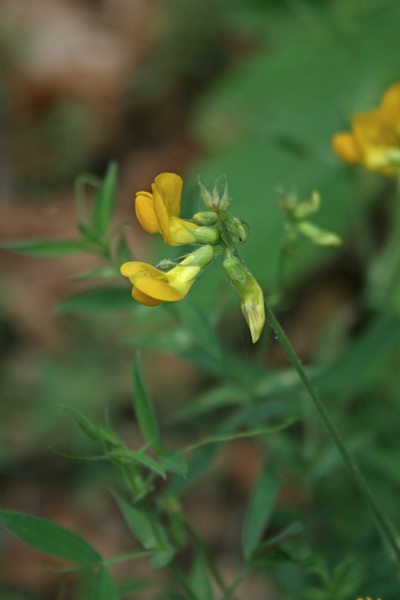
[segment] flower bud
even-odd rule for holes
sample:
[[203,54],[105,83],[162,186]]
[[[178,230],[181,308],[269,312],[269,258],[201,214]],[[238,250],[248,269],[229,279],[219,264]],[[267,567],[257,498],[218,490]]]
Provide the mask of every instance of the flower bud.
[[339,246],[341,243],[341,238],[336,234],[322,229],[307,221],[302,221],[297,224],[297,228],[300,232],[305,237],[315,244],[323,246]]
[[229,212],[225,216],[225,222],[230,235],[234,243],[245,243],[247,240],[247,235],[242,223],[240,219],[233,217]]
[[205,211],[201,211],[192,216],[192,221],[196,224],[202,226],[207,226],[214,225],[218,220],[218,216],[215,212]]
[[229,249],[223,262],[223,266],[230,280],[234,285],[240,294],[238,286],[239,286],[244,290],[246,283],[246,270],[244,266],[239,259],[234,256]]
[[263,329],[265,322],[265,317],[264,298],[262,290],[258,283],[241,262],[228,250],[223,266],[229,278],[233,284],[239,295],[241,303],[241,309],[250,330],[253,343],[257,342]]
[[203,226],[195,231],[191,231],[191,233],[194,238],[194,242],[200,244],[218,244],[220,237],[219,230],[215,227],[211,227]]

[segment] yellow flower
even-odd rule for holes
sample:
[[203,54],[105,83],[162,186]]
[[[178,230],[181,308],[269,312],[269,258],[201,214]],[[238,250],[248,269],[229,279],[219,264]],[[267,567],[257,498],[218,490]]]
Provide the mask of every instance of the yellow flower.
[[194,236],[187,229],[194,231],[198,230],[199,226],[179,218],[181,194],[183,182],[181,178],[177,175],[172,173],[164,173],[157,176],[152,186],[152,193],[144,192],[137,192],[136,197],[135,208],[137,218],[143,229],[149,233],[160,233],[163,237],[165,245],[175,246],[195,242]]
[[351,133],[340,133],[335,135],[332,141],[334,149],[341,159],[349,163],[358,163],[368,169],[380,172],[385,175],[392,175],[400,173],[400,82],[387,89],[379,107],[369,112],[359,114],[353,120]]
[[204,245],[189,255],[178,265],[166,273],[146,263],[140,262],[130,262],[124,263],[121,267],[121,271],[122,275],[128,277],[133,285],[132,295],[135,300],[144,305],[149,306],[156,306],[165,301],[173,302],[183,299],[187,294],[197,277],[204,267],[208,265],[214,259],[214,251],[210,245]]

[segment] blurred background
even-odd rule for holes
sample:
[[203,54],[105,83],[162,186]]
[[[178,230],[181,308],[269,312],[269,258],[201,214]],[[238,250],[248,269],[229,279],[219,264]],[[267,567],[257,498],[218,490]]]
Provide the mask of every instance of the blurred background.
[[[201,206],[196,177],[209,187],[223,174],[228,177],[234,214],[249,223],[251,234],[242,254],[267,295],[274,294],[283,220],[277,189],[295,190],[302,200],[318,189],[323,205],[314,222],[343,236],[343,247],[328,250],[303,242],[286,270],[287,301],[279,317],[301,358],[315,370],[318,386],[389,515],[396,520],[400,475],[398,461],[400,291],[390,283],[396,275],[400,218],[395,199],[395,182],[341,163],[330,148],[333,133],[349,129],[353,115],[377,105],[384,89],[400,79],[400,2],[389,0],[0,0],[0,240],[77,238],[74,182],[83,172],[103,177],[111,160],[117,161],[120,174],[115,228],[127,224],[126,237],[134,259],[154,262],[180,253],[141,230],[134,217],[134,192],[147,189],[160,172],[176,172],[184,178],[182,217],[188,217]],[[146,378],[170,447],[180,447],[223,418],[224,409],[196,418],[186,410],[194,399],[222,388],[230,368],[247,388],[258,382],[260,369],[289,371],[285,358],[269,334],[253,348],[234,293],[221,275],[221,265],[210,267],[192,289],[186,305],[151,309],[133,304],[125,280],[88,281],[84,272],[102,263],[91,256],[37,258],[1,251],[0,307],[1,393],[0,506],[43,516],[81,533],[106,556],[129,551],[133,544],[107,490],[112,473],[101,463],[76,463],[48,454],[47,447],[71,454],[91,453],[74,422],[58,410],[59,405],[74,406],[101,421],[107,411],[116,429],[133,449],[140,444],[130,396],[131,365],[135,348],[142,348]],[[307,542],[325,556],[331,568],[352,553],[355,594],[393,598],[393,571],[367,517],[311,407],[289,380],[288,386],[259,392],[260,397],[296,404],[306,422],[302,430],[262,442],[236,441],[222,450],[210,474],[186,492],[184,504],[229,577],[234,577],[240,559],[237,547],[244,506],[266,456],[273,452],[281,466],[284,487],[279,503],[280,521],[295,517],[305,524]],[[59,578],[42,568],[44,558],[7,534],[1,535],[2,600],[49,600],[56,597]],[[280,574],[287,596],[280,595],[266,572],[248,579],[237,598],[303,598],[304,579],[294,567]],[[193,315],[215,324],[219,343],[232,358],[229,366],[219,364],[193,325]],[[154,598],[156,592],[144,589],[147,564],[121,565],[115,576],[134,579],[125,598]],[[156,574],[161,587],[166,574]],[[366,553],[358,562],[357,551]]]

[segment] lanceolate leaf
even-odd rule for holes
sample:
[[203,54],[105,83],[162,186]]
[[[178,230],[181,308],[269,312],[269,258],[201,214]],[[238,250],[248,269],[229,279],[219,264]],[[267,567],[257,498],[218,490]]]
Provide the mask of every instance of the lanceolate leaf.
[[261,539],[270,518],[277,496],[279,488],[279,482],[266,472],[263,472],[260,477],[253,491],[246,516],[242,535],[243,551],[246,560],[249,560],[256,549]]
[[0,523],[28,545],[39,551],[54,557],[85,565],[100,563],[102,559],[96,550],[82,538],[61,526],[40,518],[33,516],[16,512],[2,510],[0,513]]
[[113,579],[110,572],[107,568],[103,566],[97,574],[94,584],[93,591],[93,597],[89,600],[118,600],[120,596],[119,595],[118,590],[116,584]]
[[116,197],[117,175],[117,165],[111,162],[104,179],[99,189],[96,194],[93,207],[92,220],[92,225],[94,230],[99,236],[104,238],[108,232],[110,223],[114,210]]
[[88,246],[84,241],[76,240],[36,240],[14,241],[0,243],[0,248],[27,255],[40,257],[57,258],[74,254],[81,252],[85,252],[89,250]]
[[86,291],[71,297],[58,304],[57,311],[62,314],[66,313],[89,312],[95,312],[111,310],[119,310],[133,307],[132,299],[128,289],[124,287],[107,287],[93,289]]
[[158,454],[162,454],[163,449],[153,408],[145,384],[140,359],[138,352],[135,357],[132,381],[133,399],[136,416],[142,433],[146,441],[151,444],[152,449]]

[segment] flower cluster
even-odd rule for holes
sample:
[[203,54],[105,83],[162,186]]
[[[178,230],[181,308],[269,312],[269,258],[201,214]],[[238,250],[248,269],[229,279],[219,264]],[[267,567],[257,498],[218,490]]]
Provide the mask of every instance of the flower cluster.
[[357,114],[353,120],[351,133],[340,133],[335,135],[332,141],[334,149],[341,159],[348,163],[360,164],[366,168],[387,175],[400,174],[400,82],[388,89],[383,96],[379,107],[368,112]]
[[182,186],[182,180],[178,175],[171,173],[164,173],[157,176],[152,186],[152,193],[140,192],[136,194],[135,210],[139,222],[146,232],[162,234],[165,245],[178,246],[186,244],[198,244],[199,247],[183,257],[181,262],[162,261],[158,268],[146,263],[134,261],[124,263],[121,267],[121,273],[133,283],[132,297],[145,306],[157,306],[164,302],[178,301],[184,298],[202,270],[214,260],[216,254],[225,254],[224,269],[239,295],[242,311],[250,330],[253,344],[259,339],[265,322],[264,302],[263,293],[258,283],[248,270],[236,248],[236,244],[245,242],[247,236],[242,221],[228,213],[229,201],[227,184],[221,199],[216,185],[211,195],[200,183],[201,194],[208,210],[197,213],[189,221],[179,217]]

